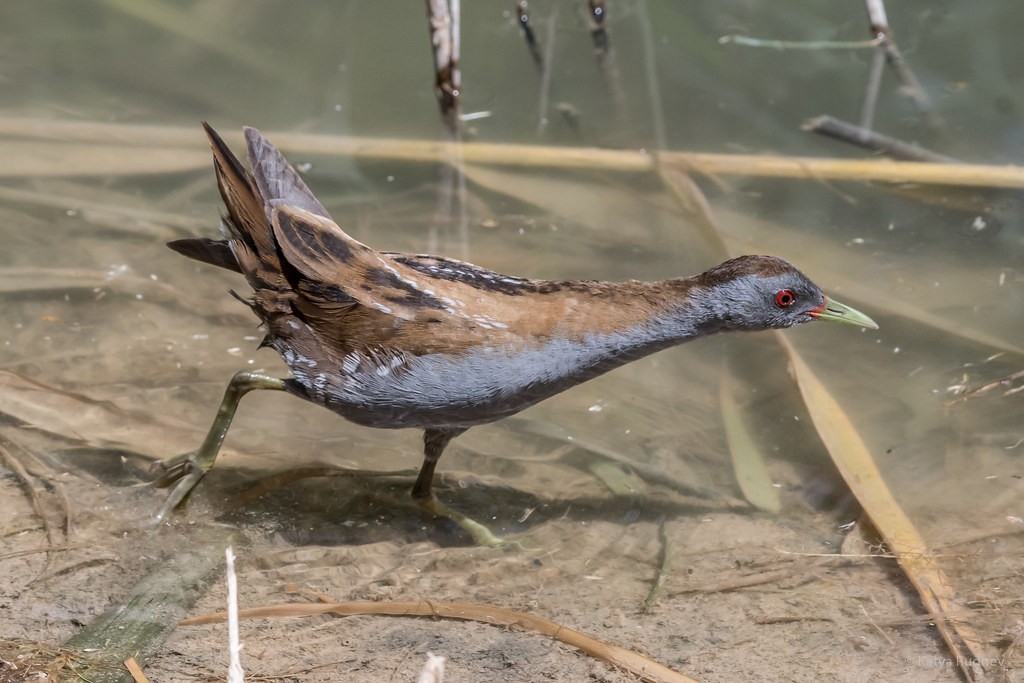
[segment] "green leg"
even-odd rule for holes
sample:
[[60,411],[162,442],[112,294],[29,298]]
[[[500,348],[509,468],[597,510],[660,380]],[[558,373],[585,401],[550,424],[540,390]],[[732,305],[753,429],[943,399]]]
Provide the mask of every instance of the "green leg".
[[252,390],[285,390],[285,380],[255,372],[241,371],[234,375],[228,385],[212,426],[198,450],[158,462],[155,466],[161,470],[161,475],[151,484],[159,489],[175,484],[165,503],[155,517],[156,522],[164,521],[189,493],[203,476],[212,468],[223,443],[241,398]]
[[504,545],[503,541],[495,535],[484,525],[461,513],[449,508],[438,500],[432,490],[432,482],[437,461],[450,441],[465,430],[455,430],[427,429],[424,434],[424,461],[412,491],[412,498],[422,507],[435,515],[449,518],[471,535],[477,545],[495,547]]

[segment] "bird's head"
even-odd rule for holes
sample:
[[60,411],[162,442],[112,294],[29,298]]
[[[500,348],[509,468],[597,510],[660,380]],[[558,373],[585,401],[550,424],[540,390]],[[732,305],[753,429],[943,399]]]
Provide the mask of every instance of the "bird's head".
[[757,330],[786,328],[797,324],[819,320],[835,321],[877,330],[877,324],[866,315],[827,296],[805,275],[785,260],[769,256],[742,256],[723,263],[696,277],[701,287],[698,297],[710,324],[720,330]]

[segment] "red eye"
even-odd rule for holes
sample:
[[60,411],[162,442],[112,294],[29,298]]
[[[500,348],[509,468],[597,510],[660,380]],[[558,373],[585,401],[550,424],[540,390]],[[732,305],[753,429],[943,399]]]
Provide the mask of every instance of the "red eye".
[[782,308],[786,308],[793,304],[796,300],[796,295],[791,290],[785,289],[776,293],[775,297],[775,301],[778,307]]

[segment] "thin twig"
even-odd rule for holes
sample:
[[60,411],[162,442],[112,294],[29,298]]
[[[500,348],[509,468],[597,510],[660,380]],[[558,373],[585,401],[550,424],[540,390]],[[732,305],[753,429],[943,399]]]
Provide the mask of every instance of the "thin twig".
[[858,146],[873,152],[882,153],[899,160],[938,163],[960,163],[957,159],[922,148],[914,144],[902,141],[829,116],[820,116],[807,121],[802,125],[803,129]]
[[942,123],[934,113],[930,98],[899,49],[888,21],[883,0],[865,0],[869,20],[871,35],[880,42],[879,48],[884,54],[887,62],[894,71],[902,84],[904,93],[914,102],[920,112],[927,117],[929,125],[937,126]]
[[587,16],[595,49],[600,55],[606,53],[609,48],[609,42],[605,23],[606,21],[606,8],[604,0],[588,0],[589,7]]
[[790,41],[754,38],[749,36],[731,34],[722,36],[718,40],[718,44],[735,44],[749,47],[770,48],[781,50],[795,49],[800,50],[826,50],[830,49],[841,50],[874,48],[881,44],[881,40],[877,39],[858,41]]
[[516,13],[517,21],[528,48],[531,56],[538,70],[543,73],[544,69],[544,60],[532,26],[530,20],[528,8],[528,4],[526,0],[520,0],[516,5]]
[[751,587],[774,583],[787,579],[793,578],[798,573],[796,569],[786,569],[768,571],[727,580],[721,582],[700,587],[693,587],[670,592],[668,596],[673,597],[681,595],[697,593],[708,593],[729,592]]
[[860,608],[864,615],[870,623],[886,641],[888,641],[889,645],[894,647],[897,645],[890,636],[886,633],[881,628],[870,615],[861,603]]
[[659,567],[656,579],[646,599],[641,612],[646,613],[650,612],[661,593],[671,571],[671,544],[666,532],[665,519],[663,515],[659,520],[658,531],[659,542],[661,546]]
[[627,112],[626,99],[615,53],[610,46],[607,24],[607,7],[604,0],[588,0],[587,20],[590,25],[597,63],[610,99],[614,107],[615,129],[619,131],[627,131],[630,127],[630,120]]
[[[630,672],[642,680],[654,683],[696,683],[693,679],[670,669],[636,652],[601,641],[559,624],[530,614],[490,605],[422,600],[386,602],[358,601],[341,603],[313,604],[306,603],[275,605],[241,610],[239,615],[241,619],[278,617],[311,616],[330,613],[339,616],[370,615],[406,617],[415,616],[476,621],[521,630],[533,631],[581,650],[587,654]],[[182,620],[178,625],[187,626],[224,622],[227,613],[219,612]]]
[[860,115],[860,124],[862,128],[870,130],[873,126],[874,118],[877,107],[878,95],[880,91],[883,68],[886,62],[884,54],[881,50],[875,50],[873,54]]
[[452,47],[451,58],[451,81],[455,99],[455,113],[458,117],[460,107],[461,89],[461,11],[460,0],[449,0],[451,13],[451,43]]
[[553,59],[557,33],[558,3],[552,3],[551,10],[549,17],[545,45],[545,53],[539,90],[538,105],[538,135],[543,134],[549,122],[548,112],[553,68]]
[[[39,490],[36,485],[37,480],[10,451],[8,447],[15,447],[27,454],[27,450],[14,442],[4,437],[0,437],[0,457],[22,482],[23,488],[27,491],[33,511],[41,519],[48,548],[53,549],[57,548],[54,538],[54,527],[43,505]],[[66,521],[65,534],[65,541],[69,538],[71,514],[69,509],[65,507],[64,516]],[[41,576],[49,567],[52,555],[48,550],[44,558],[44,564],[39,573]],[[53,487],[61,492],[61,501],[66,504],[67,499],[57,482],[52,482]]]
[[977,397],[998,387],[1008,388],[1004,395],[1010,395],[1010,392],[1016,393],[1012,385],[1017,380],[1024,378],[1024,370],[1021,370],[996,380],[987,383],[975,389],[966,392],[953,401],[953,403],[964,401]]
[[229,635],[229,660],[228,679],[229,683],[244,683],[244,672],[240,659],[240,653],[242,648],[239,635],[238,612],[237,577],[235,571],[235,557],[232,546],[225,548],[227,591],[227,604]]
[[655,143],[657,149],[666,149],[668,144],[658,77],[655,49],[656,42],[647,7],[647,0],[639,0],[637,5],[642,37],[644,64],[651,109]]
[[24,556],[32,554],[74,550],[89,547],[89,545],[83,544],[63,544],[65,545],[48,546],[16,551],[0,554],[0,561],[16,557]]

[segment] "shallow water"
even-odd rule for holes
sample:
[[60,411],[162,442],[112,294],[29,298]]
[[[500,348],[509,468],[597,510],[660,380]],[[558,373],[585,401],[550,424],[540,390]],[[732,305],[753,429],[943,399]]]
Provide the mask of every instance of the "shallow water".
[[[345,598],[474,600],[542,613],[707,680],[763,679],[806,680],[871,671],[888,680],[953,680],[944,649],[894,563],[794,560],[784,552],[834,553],[859,511],[823,448],[773,335],[706,339],[632,364],[502,422],[471,430],[453,443],[439,465],[441,497],[518,543],[502,552],[472,548],[456,526],[424,516],[406,497],[421,459],[419,433],[365,430],[288,396],[245,398],[221,460],[173,523],[152,530],[142,524],[165,494],[142,486],[149,461],[197,447],[231,373],[245,367],[285,372],[245,308],[227,293],[245,287],[240,278],[181,258],[162,245],[170,238],[215,234],[220,205],[197,121],[208,120],[226,134],[255,124],[272,138],[294,132],[441,140],[422,7],[360,2],[135,4],[108,2],[11,5],[0,28],[5,104],[0,119],[3,308],[0,312],[0,438],[7,509],[0,558],[11,577],[0,636],[60,643],[126,591],[158,557],[212,519],[244,529],[251,545],[241,554],[249,606],[290,599],[295,584]],[[1013,382],[976,395],[969,392],[1020,370],[1023,302],[1019,191],[695,175],[730,253],[774,253],[793,261],[829,293],[878,320],[878,332],[814,324],[785,333],[849,415],[894,493],[953,579],[988,652],[1008,668],[1018,662],[1021,400]],[[470,140],[535,145],[865,158],[866,154],[800,130],[802,120],[825,113],[856,121],[871,52],[764,49],[718,43],[728,33],[794,40],[863,40],[864,8],[846,3],[651,2],[609,3],[612,53],[600,67],[577,3],[531,2],[534,27],[553,64],[546,92],[507,6],[466,6],[463,21],[463,111],[491,113],[467,124]],[[443,164],[318,154],[281,145],[340,225],[358,239],[380,249],[447,254],[510,274],[542,278],[653,279],[698,272],[725,257],[655,174],[466,165],[463,193]],[[1013,164],[1023,155],[1015,5],[906,2],[888,9],[897,39],[934,103],[931,126],[885,72],[876,129],[971,163]],[[387,646],[357,624],[322,622],[309,637],[312,664],[359,658],[366,680],[398,670],[408,679],[426,648],[443,652],[466,678],[581,678],[595,666],[607,681],[617,673],[493,630],[389,625]],[[722,425],[720,388],[724,372],[764,461],[781,510],[759,512],[745,501]],[[218,669],[220,646],[181,632],[154,666],[164,679]],[[271,658],[248,666],[267,674],[296,671],[286,626],[263,623],[247,633]],[[637,615],[657,570],[661,523],[675,562],[658,611]],[[791,577],[753,594],[709,589],[734,577],[784,567]],[[184,142],[125,143],[127,124],[155,125],[152,136]],[[110,124],[98,138],[83,143],[58,122]],[[267,481],[269,475],[314,465],[339,476]],[[12,461],[24,467],[41,503],[33,510]],[[70,546],[56,555],[7,556],[49,544]],[[801,666],[778,655],[801,652]],[[187,668],[172,652],[192,652]]]

